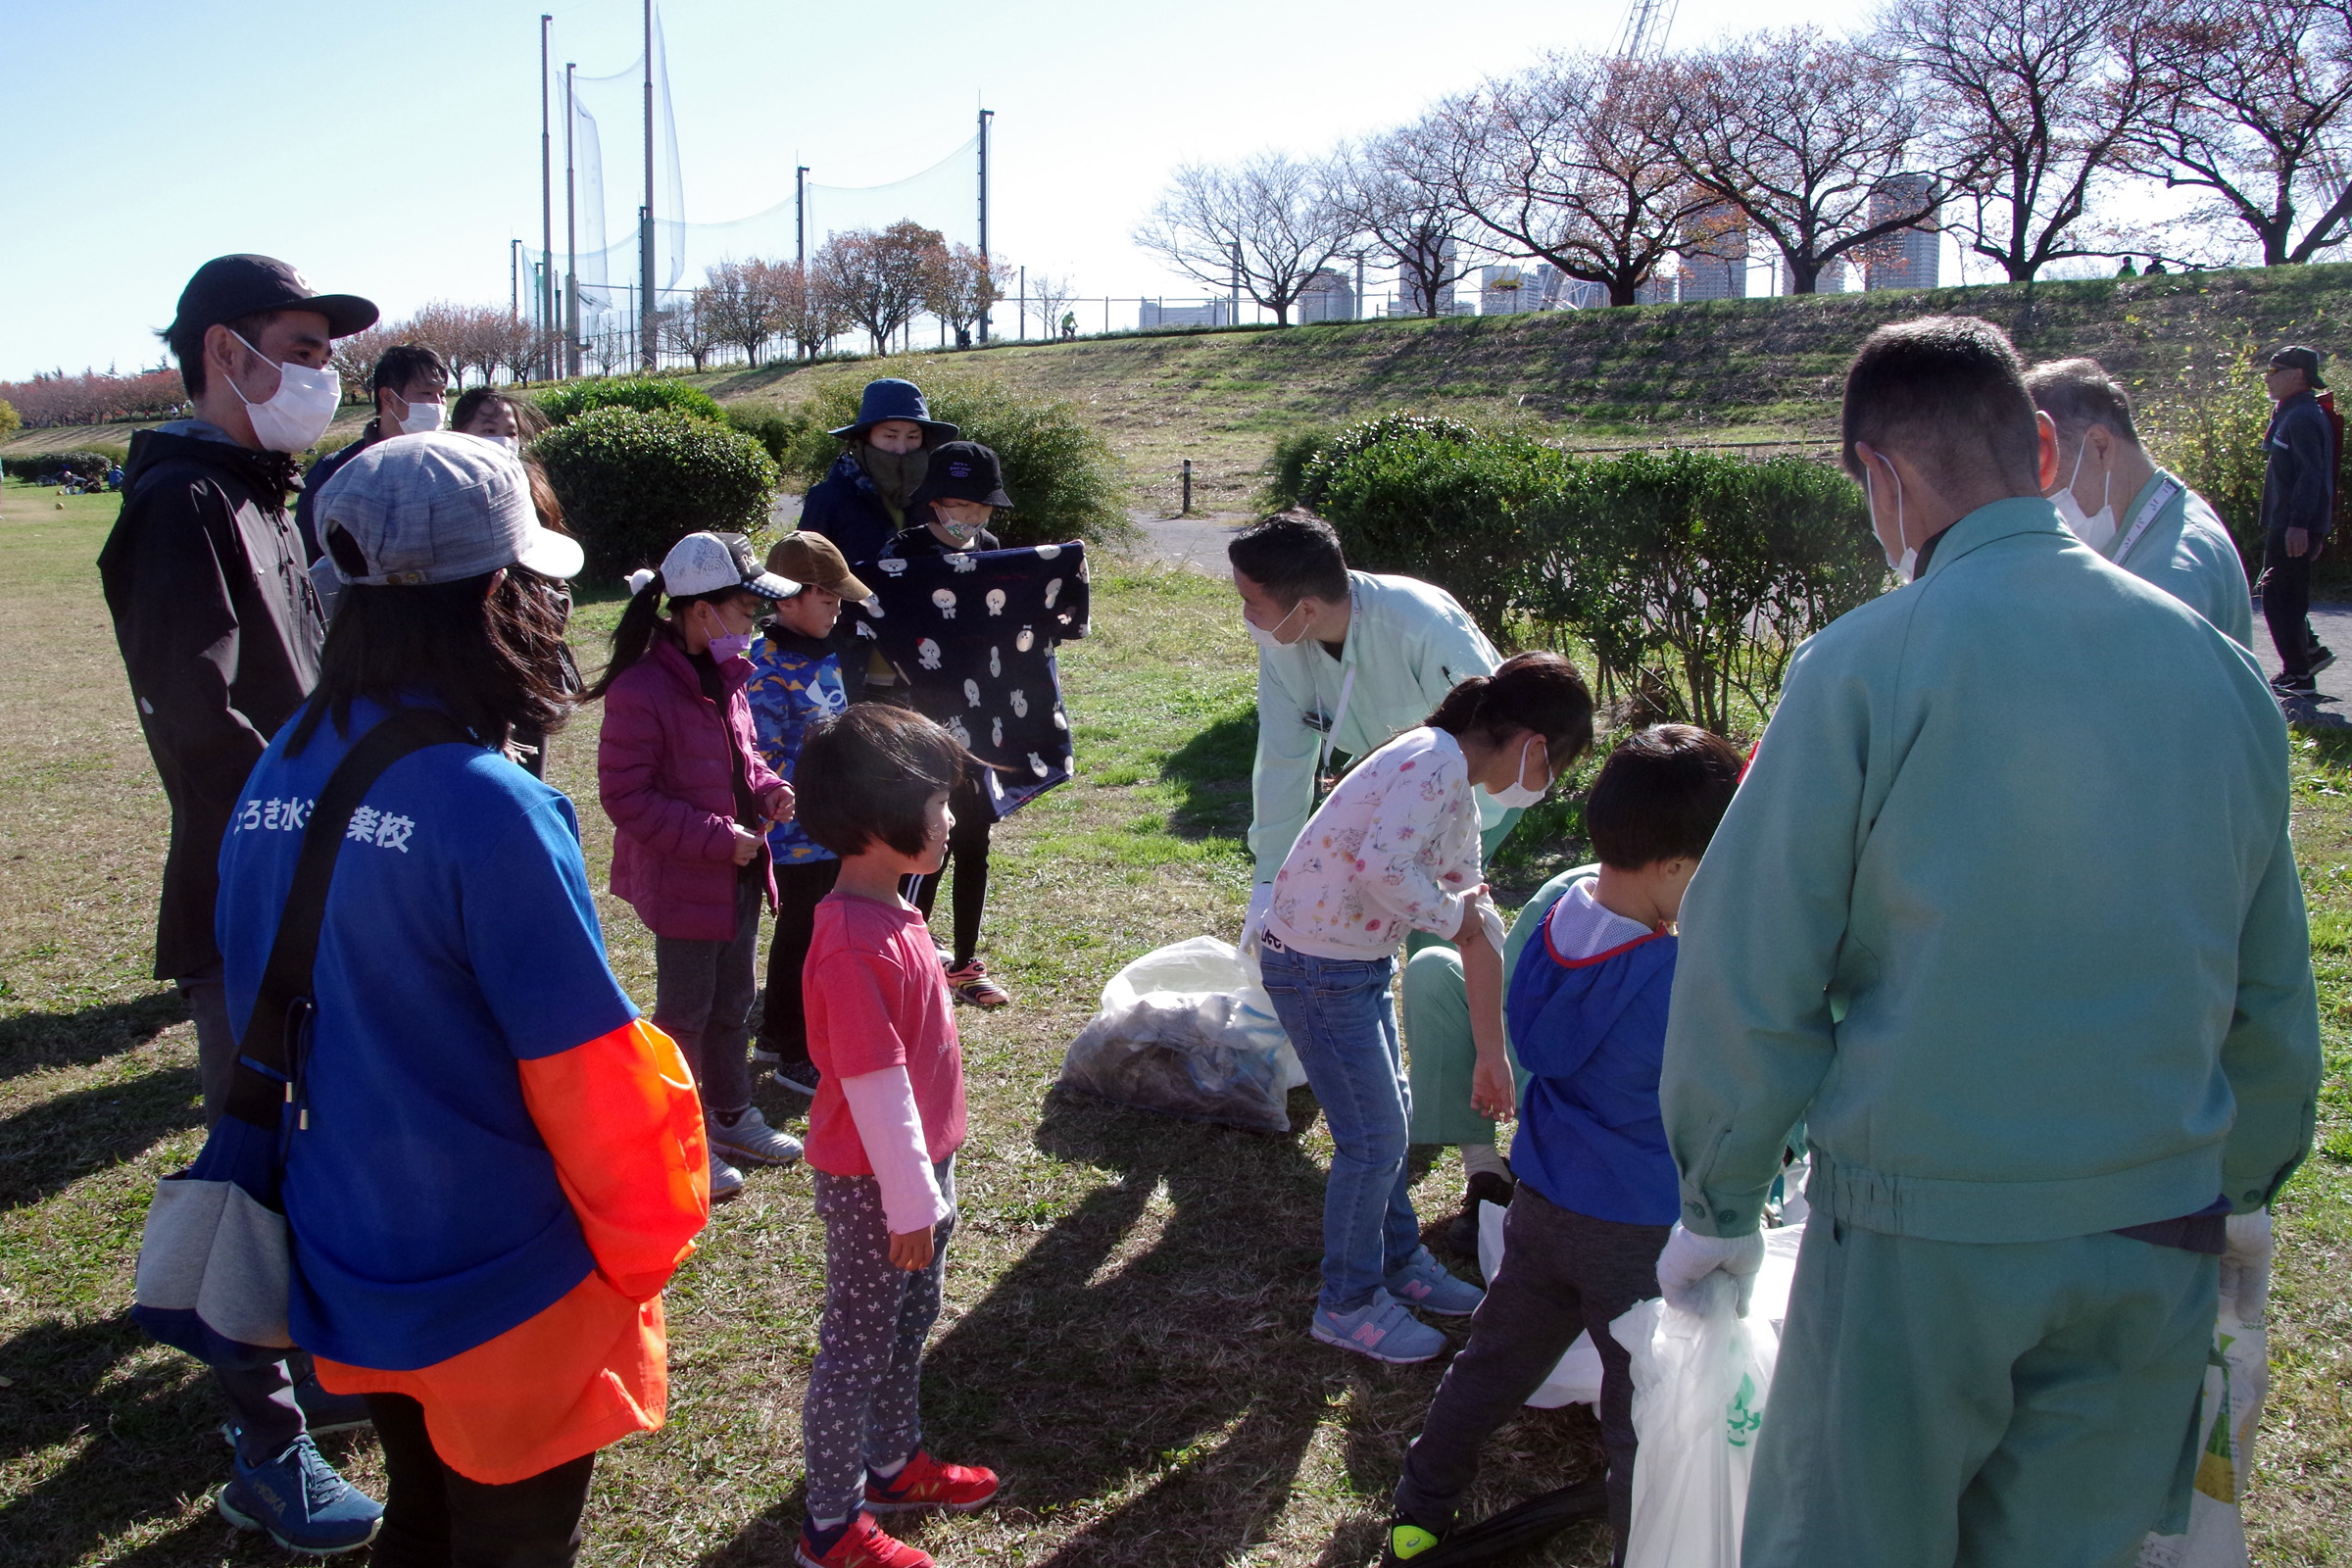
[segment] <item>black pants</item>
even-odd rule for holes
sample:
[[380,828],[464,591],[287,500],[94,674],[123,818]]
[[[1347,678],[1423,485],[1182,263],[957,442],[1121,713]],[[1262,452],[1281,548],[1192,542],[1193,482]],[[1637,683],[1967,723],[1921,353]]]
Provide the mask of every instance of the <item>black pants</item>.
[[817,904],[832,890],[838,875],[840,860],[830,858],[819,860],[778,863],[773,867],[778,907],[766,966],[764,1003],[758,1038],[759,1049],[774,1054],[783,1067],[805,1066],[808,1061],[803,971],[813,929],[813,917]]
[[1506,1211],[1504,1259],[1474,1316],[1470,1341],[1448,1366],[1419,1435],[1408,1450],[1395,1499],[1398,1511],[1428,1530],[1446,1530],[1477,1475],[1480,1447],[1537,1390],[1582,1332],[1590,1332],[1602,1361],[1603,1379],[1598,1414],[1607,1460],[1608,1511],[1616,1541],[1613,1562],[1623,1564],[1636,1454],[1629,1354],[1609,1331],[1610,1323],[1638,1301],[1657,1295],[1656,1261],[1672,1228],[1599,1220],[1553,1204],[1522,1180]]
[[2321,540],[2313,537],[2302,558],[2287,555],[2282,537],[2272,537],[2266,543],[2261,583],[2264,616],[2285,676],[2300,676],[2307,672],[2317,642],[2308,622],[2310,574]]
[[432,1447],[420,1404],[406,1396],[371,1394],[367,1396],[385,1462],[388,1484],[382,1527],[371,1548],[371,1568],[567,1568],[575,1560],[582,1539],[581,1522],[596,1455],[590,1453],[519,1482],[494,1486],[469,1480],[449,1468]]
[[[952,914],[954,930],[953,964],[959,967],[975,956],[985,905],[988,879],[990,831],[994,820],[994,808],[978,786],[966,783],[951,791],[950,809],[956,820],[949,836],[948,869],[953,871]],[[940,877],[936,874],[909,878],[906,895],[929,919]]]

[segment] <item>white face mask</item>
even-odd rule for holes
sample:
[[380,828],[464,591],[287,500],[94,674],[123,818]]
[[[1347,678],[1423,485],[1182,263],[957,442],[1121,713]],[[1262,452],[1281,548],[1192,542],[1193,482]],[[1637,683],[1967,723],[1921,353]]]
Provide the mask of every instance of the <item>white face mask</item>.
[[437,399],[420,399],[408,402],[409,412],[407,416],[394,421],[398,434],[413,434],[438,430],[444,428],[446,412],[442,403]]
[[[308,450],[325,433],[342,400],[341,376],[331,368],[312,368],[288,361],[277,366],[280,377],[276,391],[266,402],[254,403],[230,379],[228,384],[245,405],[257,438],[266,449],[291,454]],[[267,359],[239,334],[231,334],[258,357]]]
[[2070,531],[2090,549],[2103,553],[2118,531],[2118,522],[2111,504],[2112,468],[2108,471],[2103,482],[2101,511],[2094,514],[2084,514],[2073,488],[2089,446],[2086,437],[2080,449],[2075,468],[2066,485],[2050,498]]
[[[1917,550],[1905,544],[1898,551],[1888,546],[1882,536],[1882,548],[1889,565],[1904,583],[1912,581],[1917,558]],[[1874,469],[1870,464],[1865,464],[1866,498],[1875,531],[1878,521],[1875,498]],[[1895,483],[1897,515],[1895,532],[1898,543],[1903,539],[1903,498],[1899,472],[1888,466]]]
[[1296,640],[1285,640],[1279,634],[1299,612],[1307,608],[1305,601],[1301,598],[1272,630],[1257,626],[1245,615],[1245,627],[1251,639],[1260,649],[1271,651],[1295,645]]
[[1540,738],[1531,735],[1523,744],[1513,780],[1508,786],[1488,791],[1493,799],[1505,808],[1523,808],[1538,804],[1544,797],[1548,785],[1548,776],[1544,786],[1528,787],[1521,782],[1527,773],[1529,754]]
[[517,436],[504,435],[480,437],[497,444],[514,454],[519,454],[519,440]]

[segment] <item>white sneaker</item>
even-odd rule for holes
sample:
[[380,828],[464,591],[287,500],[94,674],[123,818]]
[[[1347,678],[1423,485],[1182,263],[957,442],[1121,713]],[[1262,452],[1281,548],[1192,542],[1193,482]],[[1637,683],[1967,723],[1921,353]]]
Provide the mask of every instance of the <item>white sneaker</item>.
[[805,1150],[800,1140],[769,1126],[757,1106],[747,1106],[729,1125],[714,1114],[706,1117],[707,1136],[713,1156],[759,1166],[787,1166],[801,1161]]
[[741,1173],[721,1156],[713,1144],[709,1151],[710,1200],[714,1203],[726,1201],[740,1196],[744,1183]]

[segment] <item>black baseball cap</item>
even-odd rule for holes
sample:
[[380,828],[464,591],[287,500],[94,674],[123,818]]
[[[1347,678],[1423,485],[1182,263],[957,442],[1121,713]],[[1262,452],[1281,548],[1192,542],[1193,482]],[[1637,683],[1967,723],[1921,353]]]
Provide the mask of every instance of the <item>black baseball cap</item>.
[[2314,388],[2326,388],[2321,375],[2321,352],[2309,346],[2291,345],[2280,349],[2271,357],[2272,368],[2297,368],[2304,372],[2307,384]]
[[941,499],[956,499],[1008,508],[1015,504],[1003,488],[1000,460],[993,450],[979,443],[959,440],[945,443],[932,450],[924,479],[908,500],[909,505]]
[[172,339],[265,311],[299,309],[318,313],[327,318],[330,337],[348,337],[376,323],[380,314],[374,302],[353,295],[318,294],[294,267],[275,259],[258,255],[232,255],[215,258],[198,269],[180,295],[175,319],[165,335]]

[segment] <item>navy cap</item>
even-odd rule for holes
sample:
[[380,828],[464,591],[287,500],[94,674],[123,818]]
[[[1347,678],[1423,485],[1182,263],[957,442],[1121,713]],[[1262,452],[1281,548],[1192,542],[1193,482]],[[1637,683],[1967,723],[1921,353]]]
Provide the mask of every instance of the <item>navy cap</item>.
[[291,265],[263,255],[231,255],[211,260],[198,269],[179,297],[176,318],[166,334],[174,337],[185,331],[198,332],[259,312],[295,309],[317,312],[327,318],[330,337],[347,337],[373,325],[380,317],[375,303],[355,295],[319,295]]
[[908,505],[942,499],[957,499],[1001,507],[1015,505],[1003,488],[1000,460],[993,450],[976,442],[951,441],[935,449],[930,455],[926,475],[908,501]]
[[881,378],[868,383],[863,389],[858,416],[855,422],[828,432],[838,438],[860,437],[874,425],[889,420],[906,420],[922,426],[926,445],[955,440],[960,432],[956,424],[931,419],[923,392],[913,382],[899,378]]

